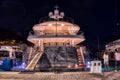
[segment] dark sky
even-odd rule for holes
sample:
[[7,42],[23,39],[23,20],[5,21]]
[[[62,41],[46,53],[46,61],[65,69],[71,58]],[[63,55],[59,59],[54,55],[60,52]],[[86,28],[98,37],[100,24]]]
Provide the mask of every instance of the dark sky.
[[86,38],[86,42],[89,46],[90,45],[96,46],[97,42],[97,36],[100,44],[103,44],[104,40],[103,39],[108,36],[112,35],[112,34],[120,31],[119,25],[118,24],[116,29],[115,24],[115,23],[120,22],[120,0],[0,0],[0,28],[4,28],[20,32],[26,39],[28,35],[28,32],[32,30],[33,25],[34,25],[38,23],[40,18],[47,16],[49,11],[53,11],[56,4],[60,7],[60,11],[64,11],[66,16],[69,17],[73,18],[76,24],[80,26],[81,29],[84,33]]

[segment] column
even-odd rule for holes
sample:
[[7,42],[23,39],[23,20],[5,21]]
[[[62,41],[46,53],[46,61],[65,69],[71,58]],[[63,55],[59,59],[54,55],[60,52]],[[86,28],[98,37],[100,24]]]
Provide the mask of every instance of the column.
[[44,51],[43,40],[41,38],[40,43],[40,51]]
[[74,41],[75,40],[71,39],[71,45],[74,46]]

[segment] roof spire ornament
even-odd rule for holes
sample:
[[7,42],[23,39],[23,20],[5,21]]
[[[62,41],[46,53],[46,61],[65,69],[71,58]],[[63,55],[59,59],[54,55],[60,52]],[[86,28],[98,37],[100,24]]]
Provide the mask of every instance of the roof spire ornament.
[[55,19],[55,20],[59,20],[59,19],[64,17],[64,12],[59,12],[58,8],[60,7],[56,6],[55,7],[54,14],[53,12],[49,12],[49,17]]
[[58,9],[60,7],[57,5],[53,8]]

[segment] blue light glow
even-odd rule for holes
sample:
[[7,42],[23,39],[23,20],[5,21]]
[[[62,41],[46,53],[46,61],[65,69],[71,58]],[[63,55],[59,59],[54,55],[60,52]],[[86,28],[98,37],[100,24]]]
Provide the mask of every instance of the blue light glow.
[[90,62],[86,62],[89,64],[90,64]]
[[13,69],[16,70],[24,70],[26,66],[26,63],[24,62],[21,63],[23,64],[16,66],[14,66]]
[[91,66],[91,64],[89,60],[86,64],[87,66],[85,67],[90,68]]
[[4,64],[3,63],[2,59],[1,61],[0,59],[0,65]]
[[90,68],[92,66],[87,66],[87,68]]

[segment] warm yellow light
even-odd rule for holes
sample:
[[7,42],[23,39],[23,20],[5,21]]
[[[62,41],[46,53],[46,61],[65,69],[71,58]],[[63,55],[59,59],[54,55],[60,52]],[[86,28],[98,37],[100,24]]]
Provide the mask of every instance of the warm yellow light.
[[71,68],[71,65],[66,66],[69,68]]
[[64,26],[64,24],[61,24],[61,26]]
[[48,26],[52,26],[52,24],[48,24]]
[[75,68],[79,67],[78,66],[78,64],[75,64]]
[[15,42],[15,40],[12,40],[12,42]]

